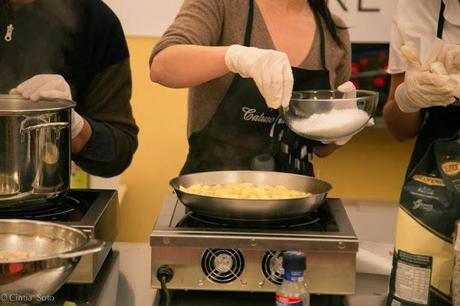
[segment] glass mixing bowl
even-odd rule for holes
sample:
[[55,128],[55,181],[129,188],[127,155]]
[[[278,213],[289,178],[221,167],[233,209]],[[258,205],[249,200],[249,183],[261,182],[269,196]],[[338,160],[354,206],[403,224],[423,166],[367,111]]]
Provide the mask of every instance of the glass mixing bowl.
[[298,135],[310,139],[320,141],[324,143],[329,143],[345,137],[352,136],[362,130],[367,124],[374,114],[378,106],[379,94],[373,91],[359,90],[356,91],[356,97],[336,90],[319,90],[315,91],[294,91],[288,107],[282,109],[282,117],[287,126]]

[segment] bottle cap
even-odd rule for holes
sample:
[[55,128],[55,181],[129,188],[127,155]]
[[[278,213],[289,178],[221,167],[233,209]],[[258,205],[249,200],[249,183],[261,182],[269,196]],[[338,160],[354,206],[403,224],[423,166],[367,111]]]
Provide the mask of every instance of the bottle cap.
[[306,257],[304,253],[300,251],[285,251],[283,255],[283,267],[285,271],[305,271],[306,269]]

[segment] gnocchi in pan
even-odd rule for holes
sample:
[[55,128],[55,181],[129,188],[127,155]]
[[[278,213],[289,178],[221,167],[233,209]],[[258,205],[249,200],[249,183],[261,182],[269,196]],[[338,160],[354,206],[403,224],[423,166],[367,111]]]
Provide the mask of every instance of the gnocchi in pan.
[[231,184],[201,185],[199,184],[193,185],[187,188],[180,185],[180,190],[187,193],[205,196],[234,199],[248,199],[265,200],[272,199],[276,200],[302,198],[310,196],[310,194],[305,192],[295,190],[291,190],[283,186],[277,186],[263,185],[259,186],[249,183],[242,183],[238,184]]

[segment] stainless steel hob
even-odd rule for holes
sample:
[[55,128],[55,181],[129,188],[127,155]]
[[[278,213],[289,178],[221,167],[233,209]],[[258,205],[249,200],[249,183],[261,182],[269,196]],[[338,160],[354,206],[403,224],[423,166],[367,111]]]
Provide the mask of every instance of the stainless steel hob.
[[75,227],[87,233],[89,237],[106,241],[106,248],[102,251],[91,255],[83,256],[79,263],[67,282],[73,284],[92,284],[111,250],[113,242],[117,234],[118,224],[118,198],[117,191],[111,190],[69,190],[66,194],[57,198],[51,200],[34,202],[27,202],[20,205],[8,206],[2,206],[0,209],[0,218],[40,220],[45,221],[56,222]]
[[358,249],[358,241],[341,201],[337,199],[328,199],[319,210],[293,220],[273,223],[238,223],[216,220],[186,212],[185,208],[174,195],[166,197],[150,238],[150,244],[152,249],[151,280],[153,289],[161,287],[156,275],[160,267],[168,266],[174,271],[174,277],[166,284],[169,289],[263,292],[275,292],[282,279],[282,267],[281,262],[282,252],[286,250],[303,250],[307,256],[307,269],[306,280],[311,293],[342,295],[353,294],[355,289],[355,262]]

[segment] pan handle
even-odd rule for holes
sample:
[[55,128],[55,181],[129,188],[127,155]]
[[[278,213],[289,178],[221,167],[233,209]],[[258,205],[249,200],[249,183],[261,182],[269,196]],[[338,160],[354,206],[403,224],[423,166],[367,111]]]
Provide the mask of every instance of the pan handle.
[[62,259],[66,259],[70,258],[79,257],[81,256],[99,252],[103,250],[106,244],[104,241],[100,240],[93,239],[88,242],[82,246],[74,250],[64,253],[58,255],[58,258]]

